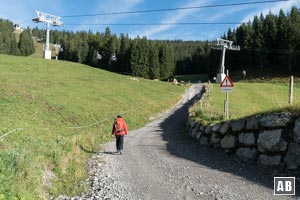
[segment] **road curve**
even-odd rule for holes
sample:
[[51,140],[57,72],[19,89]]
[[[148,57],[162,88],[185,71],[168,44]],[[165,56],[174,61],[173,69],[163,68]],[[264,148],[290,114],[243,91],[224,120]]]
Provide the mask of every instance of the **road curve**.
[[248,163],[240,162],[234,155],[227,155],[219,149],[213,149],[206,146],[200,146],[198,142],[188,136],[185,132],[185,126],[188,114],[188,107],[194,102],[193,97],[198,94],[203,87],[200,85],[192,85],[190,89],[183,95],[182,101],[167,112],[161,115],[154,121],[140,129],[130,131],[128,136],[125,138],[124,155],[114,155],[115,147],[115,140],[106,144],[103,151],[96,156],[102,160],[106,160],[104,164],[98,164],[97,167],[90,180],[93,188],[90,193],[82,196],[81,199],[139,199],[146,200],[150,199],[165,200],[185,199],[222,200],[251,200],[262,199],[260,200],[275,199],[294,199],[297,197],[281,196],[273,196],[273,176],[289,176],[274,169],[270,170],[254,163]]

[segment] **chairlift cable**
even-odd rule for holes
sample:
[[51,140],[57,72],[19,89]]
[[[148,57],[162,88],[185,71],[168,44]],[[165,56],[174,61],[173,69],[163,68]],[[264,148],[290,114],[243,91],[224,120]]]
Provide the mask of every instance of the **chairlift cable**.
[[60,16],[66,18],[85,17],[109,15],[116,15],[129,14],[144,13],[157,12],[170,11],[183,10],[194,9],[209,8],[222,7],[239,6],[246,5],[259,4],[272,3],[286,1],[292,1],[290,0],[268,0],[264,1],[260,1],[244,2],[236,3],[220,4],[208,5],[198,6],[184,7],[172,8],[158,9],[142,10],[132,11],[114,12],[104,13],[86,14],[74,15],[70,15]]
[[79,23],[65,23],[64,26],[86,25],[87,26],[97,26],[101,25],[106,26],[143,26],[151,26],[156,25],[160,26],[179,25],[228,25],[241,24],[246,22],[178,22],[176,23],[97,23],[93,24],[89,23],[85,24]]

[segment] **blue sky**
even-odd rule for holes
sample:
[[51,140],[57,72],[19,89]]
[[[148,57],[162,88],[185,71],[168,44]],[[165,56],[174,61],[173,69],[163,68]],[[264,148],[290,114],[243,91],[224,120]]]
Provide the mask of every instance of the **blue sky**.
[[[31,19],[36,17],[35,10],[59,16],[94,14],[146,10],[200,6],[250,2],[262,2],[265,0],[1,0],[0,14],[0,18],[9,19],[15,23],[19,23],[24,27],[36,27],[45,28],[45,25],[41,23],[37,24],[33,23]],[[277,14],[281,8],[285,13],[289,12],[292,6],[296,6],[300,9],[300,0],[291,0],[271,3],[209,8],[191,9],[171,11],[142,13],[115,15],[102,15],[86,17],[78,17],[74,18],[66,17],[62,17],[65,27],[59,27],[60,30],[73,30],[71,31],[85,30],[104,32],[107,25],[87,25],[90,24],[125,24],[132,23],[136,24],[155,23],[181,23],[190,22],[194,23],[205,22],[211,23],[228,22],[242,22],[252,20],[254,15],[266,14],[270,12]],[[166,25],[162,26],[156,25],[139,26],[125,25],[121,26],[113,25],[109,25],[111,32],[117,34],[118,36],[122,33],[127,34],[132,38],[145,36],[149,39],[168,39],[173,40],[177,39],[186,40],[213,40],[218,38],[226,32],[229,27],[234,28],[239,24],[225,25],[211,25]]]

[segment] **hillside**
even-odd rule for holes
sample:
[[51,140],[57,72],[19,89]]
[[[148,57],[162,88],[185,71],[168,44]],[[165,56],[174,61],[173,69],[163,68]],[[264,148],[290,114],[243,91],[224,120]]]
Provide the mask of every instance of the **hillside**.
[[174,86],[168,83],[141,79],[137,81],[130,80],[130,77],[111,73],[76,63],[20,57],[0,55],[0,113],[1,119],[0,130],[1,134],[0,149],[0,199],[42,199],[62,193],[69,194],[76,194],[85,189],[77,185],[80,181],[85,179],[87,175],[85,169],[86,163],[92,152],[96,152],[99,148],[99,144],[110,139],[111,124],[115,116],[119,113],[123,113],[124,117],[128,124],[130,130],[140,127],[151,120],[149,119],[176,102],[184,91],[184,87]]
[[[247,116],[264,113],[284,111],[288,110],[292,112],[299,113],[300,100],[299,85],[299,77],[295,77],[293,94],[293,105],[289,105],[289,82],[287,77],[281,78],[277,77],[264,82],[258,82],[257,79],[253,79],[254,82],[234,82],[234,86],[232,92],[229,93],[229,115],[230,119],[234,119],[243,118]],[[215,123],[224,120],[224,104],[226,93],[221,91],[219,84],[210,84],[210,92],[207,92],[206,97],[208,98],[203,98],[202,103],[198,102],[190,109],[197,121],[200,121],[205,124],[208,123]]]
[[[45,46],[45,42],[39,42],[37,38],[33,37],[33,41],[35,49],[35,52],[28,57],[37,58],[43,58],[43,50]],[[50,45],[51,53],[52,58],[55,59],[56,55],[57,55],[53,44],[52,43],[48,44]]]

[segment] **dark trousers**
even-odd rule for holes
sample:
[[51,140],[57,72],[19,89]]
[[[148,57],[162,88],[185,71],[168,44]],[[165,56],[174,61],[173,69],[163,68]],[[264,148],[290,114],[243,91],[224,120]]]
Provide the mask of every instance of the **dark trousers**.
[[124,135],[116,135],[116,145],[117,151],[122,150],[123,150],[124,139]]

